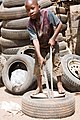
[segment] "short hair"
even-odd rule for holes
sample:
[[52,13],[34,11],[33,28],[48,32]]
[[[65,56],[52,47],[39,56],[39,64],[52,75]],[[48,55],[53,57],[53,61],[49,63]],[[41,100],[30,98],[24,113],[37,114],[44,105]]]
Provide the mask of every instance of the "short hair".
[[34,2],[38,5],[38,4],[37,0],[25,0],[25,6],[29,1]]

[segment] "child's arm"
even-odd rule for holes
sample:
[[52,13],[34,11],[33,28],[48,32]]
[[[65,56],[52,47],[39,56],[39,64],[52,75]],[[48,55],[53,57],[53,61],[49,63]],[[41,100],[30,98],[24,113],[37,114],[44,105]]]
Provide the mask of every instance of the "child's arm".
[[62,22],[60,22],[56,28],[56,29],[52,37],[50,38],[49,43],[52,47],[53,46],[55,45],[55,41],[57,41],[57,39],[56,39],[60,31],[62,26]]
[[36,38],[36,40],[33,40],[33,44],[35,48],[37,54],[38,60],[41,66],[43,66],[43,65],[45,62],[45,60],[42,56],[40,52],[40,47],[39,42]]

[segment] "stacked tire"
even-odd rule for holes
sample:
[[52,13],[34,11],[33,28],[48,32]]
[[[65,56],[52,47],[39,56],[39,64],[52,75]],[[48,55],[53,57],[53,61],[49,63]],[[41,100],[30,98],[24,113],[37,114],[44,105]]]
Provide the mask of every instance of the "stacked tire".
[[[71,52],[69,48],[68,47],[66,38],[65,33],[67,29],[67,25],[68,19],[67,11],[66,7],[63,6],[58,3],[58,6],[56,8],[56,15],[58,16],[62,23],[62,28],[60,32],[60,34],[58,38],[59,43],[60,47],[60,56],[62,57],[67,54],[71,54]],[[62,48],[63,48],[65,49],[61,49],[61,46]],[[66,46],[64,47],[62,47],[62,46]]]

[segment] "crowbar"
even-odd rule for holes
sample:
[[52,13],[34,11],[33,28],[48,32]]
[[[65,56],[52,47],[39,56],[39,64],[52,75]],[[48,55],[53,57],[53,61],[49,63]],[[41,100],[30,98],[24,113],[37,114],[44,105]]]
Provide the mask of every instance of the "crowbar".
[[54,97],[53,90],[53,85],[52,72],[52,65],[53,67],[52,62],[52,47],[50,45],[50,67],[51,79],[51,91],[52,99]]

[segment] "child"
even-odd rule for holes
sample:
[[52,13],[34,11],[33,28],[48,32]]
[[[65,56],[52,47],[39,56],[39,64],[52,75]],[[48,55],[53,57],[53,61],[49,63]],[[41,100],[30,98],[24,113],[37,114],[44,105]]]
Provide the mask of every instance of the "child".
[[[60,66],[61,65],[60,61],[59,50],[59,46],[57,41],[57,37],[60,30],[62,26],[62,23],[61,22],[56,15],[55,15],[50,11],[46,9],[40,10],[40,6],[38,4],[37,0],[26,0],[25,2],[25,6],[28,16],[30,17],[28,27],[28,31],[30,36],[30,40],[31,40],[35,48],[35,62],[34,73],[37,77],[38,87],[39,88],[38,92],[36,90],[36,93],[39,93],[42,92],[42,71],[43,65],[44,65],[46,61],[45,60],[46,55],[48,54],[50,50],[50,45],[54,50],[52,55],[53,61],[52,59],[53,63],[54,71],[57,77],[57,82],[58,92],[61,94],[65,92],[63,87],[62,84],[61,80],[62,70]],[[54,32],[54,26],[56,26],[56,30]]]

